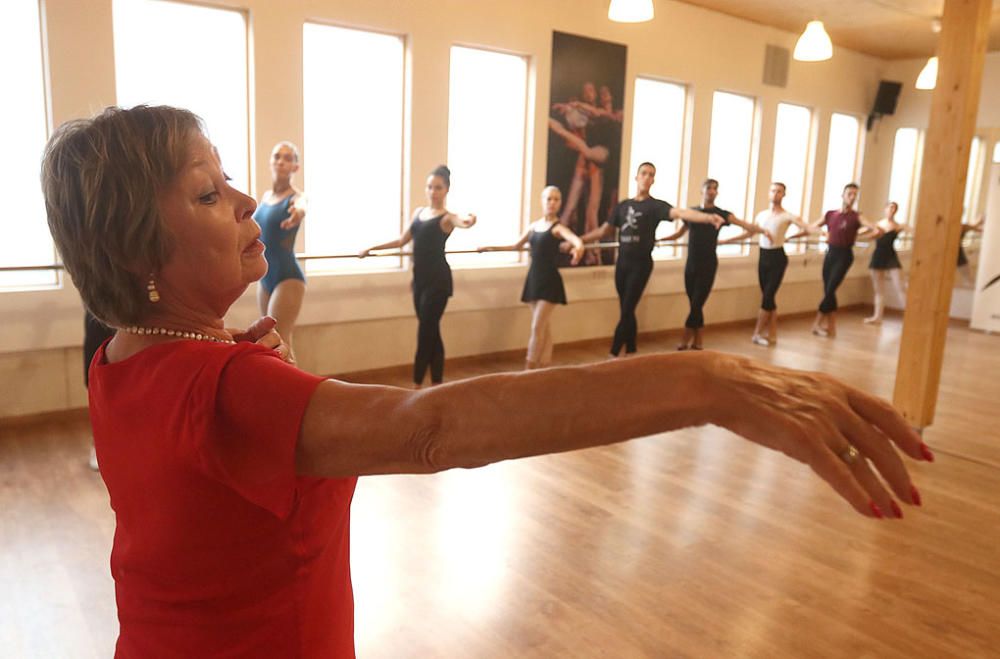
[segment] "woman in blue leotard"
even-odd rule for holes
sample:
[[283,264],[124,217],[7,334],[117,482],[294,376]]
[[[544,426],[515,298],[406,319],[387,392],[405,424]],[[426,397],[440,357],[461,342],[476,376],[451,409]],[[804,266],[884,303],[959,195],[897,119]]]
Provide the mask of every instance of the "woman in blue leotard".
[[295,145],[289,142],[280,142],[273,148],[271,157],[272,189],[265,193],[254,215],[262,231],[261,239],[266,248],[265,255],[268,265],[268,272],[259,282],[257,296],[260,314],[273,316],[277,322],[276,329],[291,350],[294,327],[301,308],[305,290],[305,276],[295,257],[294,246],[297,233],[306,213],[306,200],[302,192],[293,187],[292,180],[299,167],[299,152]]

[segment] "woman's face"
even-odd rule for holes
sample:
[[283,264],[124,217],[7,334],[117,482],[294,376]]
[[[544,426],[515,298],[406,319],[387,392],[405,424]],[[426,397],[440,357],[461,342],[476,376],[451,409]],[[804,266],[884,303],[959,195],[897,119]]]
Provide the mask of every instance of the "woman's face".
[[609,109],[613,106],[613,97],[610,90],[608,86],[602,85],[600,88],[599,93],[600,103],[602,107]]
[[559,189],[555,188],[548,188],[542,192],[542,205],[546,215],[551,216],[558,214],[562,201],[561,193]]
[[597,99],[597,92],[595,86],[592,82],[584,82],[582,89],[582,100],[587,103],[592,105],[596,103]]
[[253,199],[230,186],[215,149],[203,135],[198,134],[191,141],[185,162],[173,183],[159,195],[158,202],[164,223],[172,239],[172,251],[166,264],[155,276],[162,298],[181,308],[199,310],[210,309],[221,318],[248,285],[266,275],[267,265],[263,255],[264,247],[259,238],[261,229],[251,217],[257,206]]
[[891,202],[886,205],[884,210],[886,217],[890,218],[890,219],[894,217],[898,210],[898,206],[895,203]]
[[271,167],[272,179],[276,181],[283,180],[290,180],[293,174],[299,170],[299,165],[292,149],[286,145],[278,145],[273,150],[271,156]]
[[428,201],[432,207],[443,207],[448,193],[448,189],[445,185],[444,180],[441,176],[430,175],[427,179],[425,191]]

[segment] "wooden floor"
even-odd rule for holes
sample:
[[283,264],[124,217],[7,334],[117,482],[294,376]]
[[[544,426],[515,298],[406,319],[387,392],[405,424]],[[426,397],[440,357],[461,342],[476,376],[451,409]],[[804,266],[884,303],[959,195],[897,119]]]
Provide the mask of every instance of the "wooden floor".
[[[649,438],[613,447],[425,477],[368,477],[359,484],[353,511],[353,568],[357,607],[357,646],[360,657],[998,657],[1000,646],[1000,339],[954,326],[949,334],[937,421],[924,435],[939,459],[932,465],[910,462],[926,506],[907,510],[904,522],[877,522],[858,517],[803,467],[712,427]],[[114,524],[101,480],[84,466],[90,431],[83,418],[0,429],[0,657],[111,657],[117,628],[108,559]],[[836,341],[811,337],[806,319],[786,320],[778,348],[751,346],[746,325],[707,330],[706,347],[751,355],[783,365],[827,371],[881,395],[891,395],[900,325],[898,317],[877,328],[861,325],[861,312],[847,312]],[[449,363],[448,379],[519,367],[520,355]],[[601,360],[607,347],[602,343],[556,348],[559,363]],[[641,339],[643,352],[673,349],[675,334]],[[377,373],[380,381],[406,383],[407,369]]]

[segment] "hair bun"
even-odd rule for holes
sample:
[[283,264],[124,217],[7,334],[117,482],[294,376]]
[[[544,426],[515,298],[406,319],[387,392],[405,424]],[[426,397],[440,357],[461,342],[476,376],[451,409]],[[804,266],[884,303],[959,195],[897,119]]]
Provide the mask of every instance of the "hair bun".
[[434,169],[431,173],[431,176],[439,177],[443,179],[446,188],[450,188],[450,169],[446,165],[442,164]]

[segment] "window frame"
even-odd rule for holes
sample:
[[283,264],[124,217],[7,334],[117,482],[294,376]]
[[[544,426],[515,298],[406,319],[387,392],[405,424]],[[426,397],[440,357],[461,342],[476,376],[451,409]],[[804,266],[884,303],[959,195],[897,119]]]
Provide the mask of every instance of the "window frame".
[[[303,151],[307,151],[305,128],[305,31],[307,24],[397,38],[401,44],[401,105],[400,128],[401,137],[399,171],[399,212],[397,236],[404,232],[411,210],[408,203],[407,186],[411,181],[411,172],[408,165],[411,156],[412,86],[411,82],[412,68],[411,38],[409,34],[366,25],[360,25],[313,17],[308,17],[302,21],[301,33],[303,37],[302,56],[300,60],[302,67],[302,101]],[[309,277],[361,276],[370,274],[400,272],[409,267],[408,257],[402,255],[395,257],[378,257],[375,262],[395,264],[367,269],[342,269],[338,268],[310,269],[310,262],[322,262],[321,254],[312,255],[307,249],[306,254],[309,258],[303,264],[303,269]],[[307,239],[309,228],[308,222],[302,229],[302,245]],[[303,164],[304,174],[308,173],[307,165]],[[308,181],[307,177],[303,175],[303,182]],[[308,196],[308,185],[304,191]]]
[[[524,126],[521,142],[521,173],[519,187],[520,202],[519,222],[513,237],[520,236],[532,222],[534,204],[530,194],[531,158],[531,150],[534,144],[533,108],[536,97],[532,92],[532,86],[535,81],[535,57],[531,54],[512,49],[466,41],[454,40],[448,46],[448,83],[447,106],[448,122],[445,129],[445,153],[447,157],[451,140],[451,66],[453,49],[458,48],[480,51],[519,58],[523,60],[525,67],[523,116]],[[462,262],[449,264],[453,270],[481,270],[495,268],[519,267],[529,262],[528,251],[520,251],[511,261],[495,262]]]
[[[672,85],[681,89],[683,93],[683,102],[680,132],[680,152],[678,156],[678,188],[674,197],[665,201],[683,209],[686,199],[685,193],[690,177],[690,156],[692,141],[693,87],[690,82],[678,79],[650,74],[637,74],[634,78],[632,89],[632,109],[629,130],[629,160],[630,168],[626,174],[626,189],[630,191],[635,173],[634,168],[632,148],[635,139],[636,87],[640,79],[656,83]],[[685,248],[675,244],[653,247],[652,258],[657,261],[666,261],[677,260],[683,257]]]

